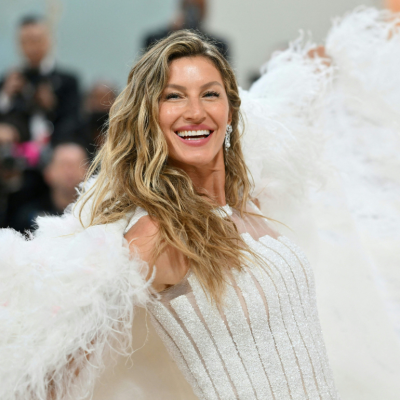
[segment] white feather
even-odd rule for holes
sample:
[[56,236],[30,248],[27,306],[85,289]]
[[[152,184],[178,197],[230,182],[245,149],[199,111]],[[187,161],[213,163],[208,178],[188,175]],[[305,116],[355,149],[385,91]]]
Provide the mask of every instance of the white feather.
[[304,198],[310,186],[322,185],[325,169],[322,159],[324,140],[321,127],[321,113],[325,96],[330,89],[334,69],[323,59],[318,57],[310,57],[309,51],[316,46],[307,42],[302,37],[290,45],[287,50],[275,55],[262,69],[264,75],[247,91],[241,90],[242,108],[245,119],[245,129],[243,139],[243,146],[245,159],[254,179],[255,189],[253,196],[259,199],[267,216],[279,215],[278,209],[289,210],[295,203]]
[[326,104],[325,119],[325,131],[333,137],[326,155],[335,162],[341,174],[342,192],[345,196],[349,211],[367,255],[373,260],[375,278],[400,339],[400,259],[399,255],[400,231],[400,156],[400,14],[394,14],[387,10],[379,10],[361,7],[341,18],[336,19],[326,41],[326,51],[333,59],[337,70],[334,89]]
[[394,14],[387,10],[379,10],[370,8],[361,7],[341,18],[337,18],[326,40],[326,50],[338,67],[337,74],[337,82],[346,102],[345,106],[370,120],[389,125],[399,129],[400,125],[400,29],[400,14]]
[[[38,229],[31,240],[27,240],[20,234],[9,229],[0,230],[0,322],[1,326],[0,345],[0,396],[1,400],[32,399],[47,399],[49,388],[53,388],[53,399],[79,399],[92,392],[93,383],[102,365],[103,352],[110,346],[117,346],[118,351],[129,352],[130,334],[134,308],[149,302],[149,287],[144,278],[147,272],[147,265],[137,257],[132,258],[122,233],[128,221],[122,220],[112,224],[94,226],[84,229],[71,210],[61,217],[46,217],[38,219]],[[79,377],[74,376],[79,368]]]

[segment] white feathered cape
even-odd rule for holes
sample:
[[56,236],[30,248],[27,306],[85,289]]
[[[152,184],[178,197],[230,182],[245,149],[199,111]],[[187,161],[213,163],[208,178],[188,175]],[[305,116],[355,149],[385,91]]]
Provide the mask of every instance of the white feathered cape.
[[[84,229],[71,208],[61,217],[45,217],[38,220],[38,228],[29,241],[11,230],[1,230],[0,238],[0,398],[6,400],[45,398],[51,381],[54,398],[79,398],[91,393],[96,376],[100,373],[104,352],[110,346],[119,351],[128,352],[134,309],[150,300],[149,289],[144,278],[148,268],[138,258],[131,258],[123,233],[130,216],[113,224]],[[318,58],[308,57],[312,45],[296,42],[286,51],[271,60],[259,81],[247,92],[241,90],[242,107],[245,117],[244,153],[255,182],[254,196],[260,200],[266,215],[296,222],[286,216],[293,210],[299,211],[295,199],[304,196],[311,184],[317,185],[321,182],[324,132],[333,133],[326,126],[326,99],[330,97],[333,76],[340,82],[341,74],[359,81],[362,88],[371,88],[368,84],[387,81],[358,79],[358,62],[369,49],[360,45],[371,40],[368,35],[375,33],[375,43],[385,57],[386,69],[391,62],[389,47],[393,45],[381,31],[387,32],[389,22],[376,10],[356,11],[334,27],[327,40],[327,49],[334,58],[333,66]],[[317,282],[336,282],[335,291],[345,283],[347,288],[340,296],[343,302],[322,302],[322,324],[328,320],[328,347],[334,372],[366,382],[368,388],[374,381],[384,382],[381,358],[378,365],[367,365],[368,357],[354,349],[384,339],[380,334],[372,335],[368,329],[374,322],[348,312],[369,298],[369,291],[353,291],[360,284],[359,277],[371,276],[358,265],[360,257],[343,257],[353,247],[338,247],[337,243],[319,261],[321,266],[330,265],[333,269],[317,270]],[[317,235],[336,234],[347,240],[347,232],[335,230],[335,225],[324,213],[333,211],[323,203],[316,222],[309,216],[301,233],[311,229],[313,224],[324,227],[325,231]],[[347,335],[350,343],[340,342],[340,348],[329,347],[342,332],[338,331],[343,320],[353,325],[356,333]],[[349,352],[353,371],[343,371],[344,361],[335,359],[335,354]],[[356,310],[366,311],[381,323],[379,306],[372,304],[373,308]],[[374,70],[376,63],[363,62],[365,75]],[[340,275],[340,271],[352,271],[355,266],[356,275]],[[387,381],[385,397],[393,387],[393,381]],[[362,387],[354,387],[351,398],[362,392]],[[376,100],[376,85],[374,90],[364,92]],[[328,246],[323,241],[313,241],[313,245]],[[331,291],[331,284],[322,288],[323,293]],[[82,219],[86,227],[89,209]],[[336,252],[338,256],[339,269],[332,254]],[[347,215],[345,203],[340,215]],[[400,93],[395,85],[392,93]],[[387,114],[378,112],[378,119]],[[346,397],[339,382],[339,391]],[[362,396],[367,399],[368,389]],[[394,114],[388,107],[385,112]]]

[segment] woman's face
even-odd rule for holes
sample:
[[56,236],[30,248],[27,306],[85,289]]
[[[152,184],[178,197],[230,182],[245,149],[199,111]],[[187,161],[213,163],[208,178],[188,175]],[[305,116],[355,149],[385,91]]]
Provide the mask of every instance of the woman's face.
[[213,163],[218,159],[223,161],[223,144],[227,125],[232,121],[227,96],[220,73],[211,61],[201,56],[195,57],[185,57],[172,61],[167,85],[163,92],[159,106],[159,123],[168,143],[169,155],[169,164],[184,166],[202,167]]

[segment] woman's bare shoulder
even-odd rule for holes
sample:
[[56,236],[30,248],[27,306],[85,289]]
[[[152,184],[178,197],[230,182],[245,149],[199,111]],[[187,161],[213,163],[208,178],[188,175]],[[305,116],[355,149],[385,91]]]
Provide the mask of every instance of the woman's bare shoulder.
[[151,256],[154,249],[156,245],[159,235],[159,228],[158,223],[152,220],[147,214],[139,219],[139,221],[134,224],[124,236],[128,242],[130,250],[133,251],[138,252],[142,260],[147,262],[151,262]]
[[157,222],[153,220],[148,215],[143,217],[124,235],[129,244],[130,251],[139,255],[141,259],[149,264],[149,272],[148,279],[152,274],[154,266],[156,267],[156,274],[152,284],[155,290],[159,292],[170,286],[180,282],[183,277],[186,273],[188,268],[186,260],[180,251],[169,244],[165,246],[160,254],[154,260],[154,255],[156,247],[159,243],[159,226]]

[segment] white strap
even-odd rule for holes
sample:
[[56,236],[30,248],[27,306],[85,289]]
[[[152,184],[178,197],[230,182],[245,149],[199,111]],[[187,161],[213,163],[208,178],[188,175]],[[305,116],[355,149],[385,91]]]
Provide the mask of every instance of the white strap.
[[231,207],[227,204],[226,205],[218,207],[213,209],[213,212],[217,215],[218,215],[222,218],[226,217],[226,215],[231,216],[232,216],[233,212]]
[[126,228],[125,229],[124,234],[126,234],[131,228],[133,226],[139,221],[139,219],[143,217],[144,216],[148,215],[148,212],[144,209],[140,207],[137,207],[133,215]]
[[[144,209],[140,207],[137,207],[124,232],[125,235],[139,220],[141,218],[144,216],[148,215],[148,212]],[[225,212],[228,216],[232,216],[232,211],[231,207],[227,204],[225,205],[214,209],[214,211],[222,217],[225,217]]]

